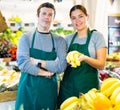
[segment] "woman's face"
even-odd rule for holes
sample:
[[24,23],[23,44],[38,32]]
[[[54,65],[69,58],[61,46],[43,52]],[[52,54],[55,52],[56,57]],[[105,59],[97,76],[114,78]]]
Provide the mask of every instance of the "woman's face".
[[44,7],[40,9],[40,12],[38,18],[38,25],[40,29],[48,30],[54,18],[54,10],[52,8],[48,8]]
[[88,25],[87,23],[88,19],[87,21],[88,17],[89,16],[84,15],[86,14],[84,13],[79,9],[77,9],[71,12],[71,21],[74,27],[77,31],[81,30],[87,27]]

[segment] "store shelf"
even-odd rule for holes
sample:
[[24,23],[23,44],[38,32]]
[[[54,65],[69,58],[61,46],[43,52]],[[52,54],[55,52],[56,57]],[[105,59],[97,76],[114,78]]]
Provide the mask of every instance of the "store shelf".
[[21,23],[13,22],[9,22],[7,23],[9,27],[10,27],[12,31],[16,31],[20,28],[22,27],[26,30],[24,31],[30,31],[34,29],[35,29],[35,23],[31,22],[32,23]]

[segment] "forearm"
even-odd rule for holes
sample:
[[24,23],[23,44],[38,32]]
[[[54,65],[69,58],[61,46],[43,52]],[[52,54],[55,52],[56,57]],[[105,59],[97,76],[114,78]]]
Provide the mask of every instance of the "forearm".
[[39,71],[39,69],[36,65],[31,62],[28,56],[21,56],[20,53],[17,57],[17,63],[19,68],[21,72],[23,72],[33,75],[37,75]]
[[45,68],[50,71],[54,73],[61,73],[66,69],[67,63],[65,57],[62,61],[62,58],[61,60],[57,58],[56,60],[52,61],[46,61],[46,65]]
[[90,65],[91,66],[97,69],[101,69],[100,70],[104,69],[105,65],[105,59],[101,59],[100,61],[100,59],[96,59],[89,57],[85,55],[84,56],[84,61]]
[[64,71],[67,65],[65,58],[65,56],[63,60],[59,60],[58,58],[55,60],[49,60],[51,61],[45,60],[40,60],[32,58],[30,58],[32,63],[35,63],[33,64],[38,65],[39,62],[40,66],[39,64],[40,68],[43,68],[41,69],[46,70],[53,73],[60,73]]
[[[27,60],[23,59],[25,60],[21,59],[19,59],[18,62],[19,67],[21,71],[22,72],[36,76],[43,76],[48,78],[52,78],[50,77],[54,74],[48,71],[46,71],[38,67],[37,66],[37,65],[30,60]],[[21,60],[24,60],[22,61],[24,63],[20,63],[21,61]]]
[[104,69],[106,61],[106,53],[107,49],[105,48],[101,48],[97,50],[96,53],[96,58],[94,58],[84,55],[79,56],[79,60],[81,61],[85,61],[87,63],[91,66],[97,69],[101,69],[100,70]]
[[38,76],[43,76],[47,78],[50,78],[55,74],[48,71],[46,71],[42,69],[40,69],[37,75]]

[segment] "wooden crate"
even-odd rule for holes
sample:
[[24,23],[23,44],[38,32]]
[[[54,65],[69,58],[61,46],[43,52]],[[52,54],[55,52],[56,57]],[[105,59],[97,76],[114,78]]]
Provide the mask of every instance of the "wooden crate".
[[3,91],[5,92],[0,92],[0,102],[10,101],[15,100],[16,100],[16,95],[17,91]]

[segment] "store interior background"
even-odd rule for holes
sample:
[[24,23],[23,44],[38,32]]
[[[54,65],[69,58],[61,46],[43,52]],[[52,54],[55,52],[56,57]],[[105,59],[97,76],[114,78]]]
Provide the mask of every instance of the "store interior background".
[[[22,22],[28,23],[32,22],[36,24],[37,24],[36,13],[37,8],[41,3],[46,2],[50,2],[54,4],[56,9],[56,16],[53,24],[60,23],[60,25],[59,26],[64,28],[65,29],[72,29],[67,25],[72,23],[71,22],[69,16],[69,11],[72,6],[76,4],[81,4],[85,6],[87,8],[89,16],[89,24],[91,28],[92,29],[96,29],[100,31],[105,37],[105,38],[107,42],[108,34],[108,17],[109,13],[119,13],[120,11],[120,5],[117,4],[120,4],[120,0],[114,0],[114,2],[113,4],[111,3],[113,0],[0,0],[0,9],[2,13],[5,18],[7,23],[9,23],[8,20],[10,18],[13,16],[19,16],[22,20]],[[55,26],[54,28],[52,24],[52,29],[56,28]]]

